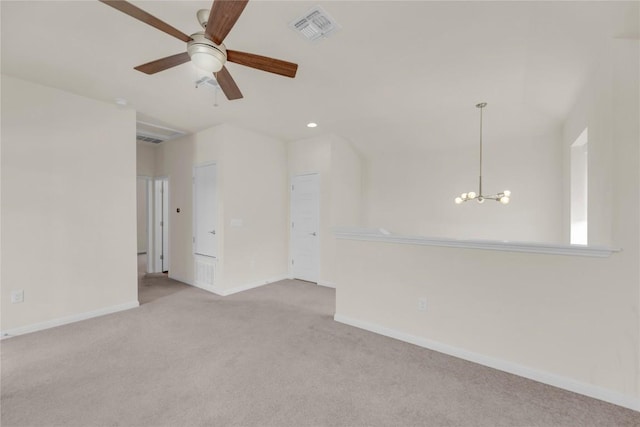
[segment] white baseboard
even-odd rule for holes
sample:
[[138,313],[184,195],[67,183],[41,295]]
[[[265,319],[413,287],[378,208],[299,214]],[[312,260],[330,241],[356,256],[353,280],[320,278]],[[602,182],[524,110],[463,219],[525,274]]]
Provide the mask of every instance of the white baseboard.
[[226,296],[252,289],[262,286],[277,282],[283,280],[288,279],[289,275],[284,273],[283,275],[277,276],[263,280],[253,282],[227,289],[219,289],[212,291],[221,296]]
[[332,282],[319,280],[317,283],[317,285],[331,288],[336,289],[336,287],[335,283]]
[[289,274],[282,274],[284,275],[277,276],[263,280],[252,282],[226,289],[214,286],[208,286],[189,281],[176,277],[169,277],[174,280],[179,281],[215,294],[221,296],[228,296],[237,293],[273,283],[283,280],[289,279]]
[[1,331],[0,334],[3,339],[47,329],[71,323],[118,312],[138,307],[140,303],[136,300],[129,302],[92,311],[64,317],[29,325],[11,329],[5,331]]
[[337,313],[333,316],[335,321],[406,342],[452,356],[543,383],[573,392],[631,409],[640,412],[640,398],[624,394],[608,389],[551,373],[534,369],[511,362],[495,358],[438,342],[408,334],[375,324],[355,319]]
[[200,287],[196,285],[192,282],[192,281],[182,278],[171,275],[171,273],[168,273],[168,278],[173,280],[187,284],[193,286]]

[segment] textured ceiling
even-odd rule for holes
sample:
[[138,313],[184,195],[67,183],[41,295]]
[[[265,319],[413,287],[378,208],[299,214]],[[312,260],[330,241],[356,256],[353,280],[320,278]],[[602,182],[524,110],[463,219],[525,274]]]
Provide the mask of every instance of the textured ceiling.
[[[1,1],[2,69],[3,73],[107,102],[124,97],[143,119],[192,133],[222,123],[231,123],[291,141],[330,132],[351,140],[364,154],[371,150],[429,148],[476,143],[478,101],[488,101],[486,116],[494,128],[496,137],[509,138],[523,132],[547,132],[561,123],[595,64],[600,61],[613,37],[638,38],[638,2],[525,2],[329,1],[321,2],[252,0],[225,41],[227,48],[275,57],[300,64],[295,80],[230,63],[226,64],[244,95],[243,100],[229,101],[220,93],[216,102],[214,89],[194,87],[199,74],[190,62],[150,77],[132,69],[137,65],[186,50],[184,43],[97,1]],[[196,10],[211,7],[208,1],[133,1],[136,5],[190,35],[200,29],[195,17]],[[289,28],[288,24],[318,3],[342,26],[340,30],[327,38],[311,43]],[[314,130],[305,127],[310,120],[320,123]]]

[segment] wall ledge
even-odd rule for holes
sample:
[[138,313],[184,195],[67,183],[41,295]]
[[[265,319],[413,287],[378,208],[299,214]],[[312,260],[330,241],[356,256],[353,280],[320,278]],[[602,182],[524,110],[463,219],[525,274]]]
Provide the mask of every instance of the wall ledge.
[[337,322],[412,344],[431,350],[519,376],[566,390],[610,403],[636,411],[640,411],[640,398],[634,396],[621,393],[617,391],[586,383],[570,378],[548,372],[535,369],[509,361],[496,358],[457,347],[402,332],[373,323],[352,318],[336,312],[333,319]]
[[548,243],[480,240],[467,240],[433,237],[399,235],[390,233],[383,229],[372,229],[339,227],[333,229],[335,237],[339,239],[381,242],[402,244],[461,248],[531,253],[593,257],[608,257],[617,252],[622,249],[599,246],[565,245]]

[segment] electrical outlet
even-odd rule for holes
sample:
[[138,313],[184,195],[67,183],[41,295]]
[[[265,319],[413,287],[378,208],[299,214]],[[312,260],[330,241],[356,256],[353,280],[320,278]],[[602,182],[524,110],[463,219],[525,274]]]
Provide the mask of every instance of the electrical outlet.
[[20,303],[24,302],[24,291],[22,290],[15,290],[11,292],[11,303]]
[[425,297],[422,297],[418,298],[418,310],[424,312],[428,311],[427,310],[427,300]]

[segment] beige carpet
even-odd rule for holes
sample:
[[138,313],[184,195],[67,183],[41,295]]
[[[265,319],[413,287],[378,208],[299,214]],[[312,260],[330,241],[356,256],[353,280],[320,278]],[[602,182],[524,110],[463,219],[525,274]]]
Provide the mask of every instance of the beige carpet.
[[140,285],[140,308],[2,341],[1,426],[426,426],[640,426],[638,413],[333,322],[334,291],[303,282],[285,281],[224,298],[157,276],[145,276]]

